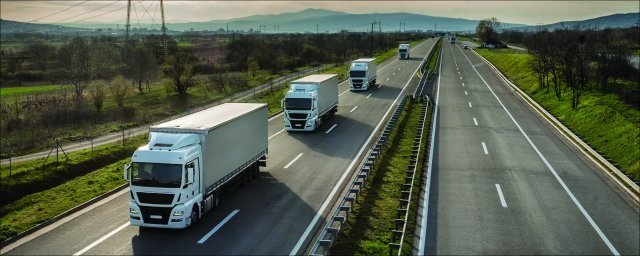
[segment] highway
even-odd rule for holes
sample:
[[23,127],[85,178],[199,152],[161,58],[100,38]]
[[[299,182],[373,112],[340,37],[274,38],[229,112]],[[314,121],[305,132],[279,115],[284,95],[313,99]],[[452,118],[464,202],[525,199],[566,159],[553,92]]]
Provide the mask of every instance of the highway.
[[204,216],[196,226],[182,230],[144,229],[128,225],[129,194],[127,190],[76,216],[4,248],[2,252],[9,255],[64,254],[110,255],[115,254],[223,254],[261,254],[280,255],[292,253],[302,253],[322,221],[322,217],[331,206],[340,183],[354,167],[375,128],[380,125],[400,96],[412,93],[411,88],[417,85],[418,79],[412,76],[436,40],[430,39],[413,48],[410,60],[399,60],[395,57],[379,65],[378,86],[364,92],[348,92],[348,83],[341,83],[339,87],[340,94],[338,115],[327,122],[316,133],[283,133],[283,119],[280,114],[269,121],[269,156],[266,168],[261,169],[261,177],[244,187],[237,187],[222,195],[220,208]]
[[571,146],[509,89],[492,69],[470,50],[465,50],[458,44],[452,45],[445,41],[443,45],[440,77],[436,84],[438,88],[438,114],[429,185],[426,226],[422,226],[423,239],[420,251],[425,254],[459,255],[464,254],[487,255],[517,254],[538,255],[565,255],[569,254],[610,255],[640,255],[640,217],[637,203],[633,201],[577,150]]

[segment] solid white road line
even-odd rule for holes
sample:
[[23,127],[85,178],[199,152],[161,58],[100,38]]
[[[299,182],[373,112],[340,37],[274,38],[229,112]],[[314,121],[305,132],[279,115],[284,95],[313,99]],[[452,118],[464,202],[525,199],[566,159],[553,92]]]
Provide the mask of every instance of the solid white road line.
[[[364,151],[367,146],[370,142],[375,134],[375,132],[372,132],[360,149],[340,178],[315,215],[299,239],[290,252],[289,255],[296,255],[316,224],[338,190],[348,175],[350,170],[351,170]],[[394,100],[389,107],[381,119],[376,126],[373,131],[377,131],[386,119],[393,107],[406,89],[409,84],[418,71],[420,66],[422,66],[427,57],[425,56],[410,78]],[[433,44],[431,48],[429,51],[433,50]]]
[[507,208],[507,204],[503,195],[501,188],[499,184],[495,184],[499,197],[501,204],[503,208]]
[[478,126],[478,123],[476,118],[474,116],[473,120],[475,125]]
[[370,93],[370,94],[366,96],[366,98],[370,98],[371,95],[372,97],[372,93]]
[[603,241],[614,255],[620,255],[620,254],[592,218],[577,199],[547,160],[542,154],[524,131],[519,124],[511,114],[492,89],[476,68],[475,68],[470,60],[467,56],[462,50],[458,48],[460,50],[471,65],[474,70],[478,75],[507,114],[530,145],[534,150],[539,157],[545,164],[549,170],[569,196],[570,198],[580,211]]
[[468,102],[469,109],[470,108],[472,108],[472,106],[471,102]]
[[465,95],[468,95],[467,91],[464,91]]
[[288,168],[304,154],[305,153],[301,153],[299,154],[284,167],[286,169]]
[[345,91],[339,94],[339,96],[341,96],[349,91],[350,90],[345,90]]
[[233,211],[226,217],[217,225],[209,232],[204,236],[196,243],[201,244],[202,244],[205,242],[225,224],[235,215],[240,211],[237,209]]
[[283,115],[284,113],[285,112],[280,112],[280,113],[276,115],[271,117],[271,118],[268,119],[268,123],[269,122]]
[[274,137],[285,131],[284,129],[283,129],[279,131],[269,137],[268,136],[268,140],[270,140]]
[[357,106],[353,107],[350,111],[351,112],[355,111],[358,107],[359,106]]
[[482,144],[483,150],[485,155],[488,155],[489,154],[486,146],[485,142],[482,142]]
[[324,133],[326,134],[330,133],[337,125],[338,124],[334,124]]
[[131,224],[128,222],[126,222],[119,227],[108,233],[89,245],[85,247],[81,250],[73,254],[74,256],[81,255],[83,254],[97,245],[115,234],[125,228]]
[[[440,89],[441,75],[439,75],[437,84],[435,106],[434,104],[433,109],[434,115],[431,130],[431,138],[429,148],[429,156],[427,174],[426,182],[422,205],[423,205],[423,209],[421,223],[421,227],[419,239],[418,251],[418,255],[425,255],[425,249],[427,229],[429,204],[430,188],[432,169],[434,147],[436,130],[437,125],[438,121],[439,103],[439,95]],[[438,74],[442,74],[442,63],[443,47],[441,47],[440,62]]]

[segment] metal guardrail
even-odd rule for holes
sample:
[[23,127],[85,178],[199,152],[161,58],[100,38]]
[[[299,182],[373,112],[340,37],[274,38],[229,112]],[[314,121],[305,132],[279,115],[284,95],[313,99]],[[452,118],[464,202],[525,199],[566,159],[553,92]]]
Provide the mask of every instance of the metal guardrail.
[[397,215],[394,221],[395,227],[391,232],[392,234],[392,241],[388,244],[389,248],[389,254],[393,255],[394,250],[397,250],[397,255],[401,255],[409,216],[412,197],[414,193],[414,185],[416,174],[419,170],[417,168],[419,159],[422,152],[421,147],[424,134],[425,122],[428,110],[429,102],[423,104],[418,128],[417,128],[412,149],[412,153],[409,160],[409,165],[407,169],[404,184],[402,185],[401,196],[399,203],[400,206],[397,210]]
[[354,179],[349,186],[345,195],[342,197],[338,206],[330,217],[328,222],[311,248],[310,255],[326,255],[330,254],[330,249],[338,236],[342,226],[348,219],[349,214],[363,188],[365,187],[366,181],[374,167],[376,162],[383,150],[389,137],[399,118],[409,98],[406,95],[399,104],[390,119],[387,123],[383,131],[378,137],[373,147],[369,150],[364,162],[359,168]]

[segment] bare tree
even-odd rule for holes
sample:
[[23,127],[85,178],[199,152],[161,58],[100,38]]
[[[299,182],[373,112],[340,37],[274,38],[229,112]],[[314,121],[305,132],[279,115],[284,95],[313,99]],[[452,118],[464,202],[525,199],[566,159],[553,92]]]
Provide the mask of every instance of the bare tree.
[[90,59],[89,48],[86,41],[80,37],[74,37],[71,42],[61,47],[59,51],[59,68],[58,72],[63,79],[74,85],[74,92],[77,100],[81,101],[83,92],[86,88],[93,77],[93,73],[90,66]]
[[123,76],[119,75],[118,75],[111,81],[109,87],[109,91],[113,99],[120,108],[124,107],[124,101],[126,97],[129,93],[130,92],[130,88],[127,82]]
[[143,82],[154,78],[158,71],[158,66],[152,52],[147,49],[142,45],[138,45],[131,49],[130,56],[128,60],[128,72],[131,78],[137,85],[139,92],[143,93]]
[[89,85],[88,91],[93,103],[94,107],[95,107],[97,112],[100,113],[105,99],[106,94],[106,90],[107,84],[102,80],[95,80],[97,81],[92,81]]

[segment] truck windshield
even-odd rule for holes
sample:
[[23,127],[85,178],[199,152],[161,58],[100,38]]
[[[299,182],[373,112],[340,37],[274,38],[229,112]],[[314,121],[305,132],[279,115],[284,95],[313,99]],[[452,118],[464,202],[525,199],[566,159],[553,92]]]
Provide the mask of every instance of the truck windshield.
[[288,110],[311,110],[311,99],[305,98],[286,98],[285,101],[285,109]]
[[177,188],[181,186],[182,166],[178,164],[169,164],[147,163],[137,163],[135,162],[131,164],[132,185],[139,186],[156,187]]
[[400,52],[407,52],[407,49],[399,49]]
[[366,73],[365,71],[350,71],[350,77],[365,77]]

